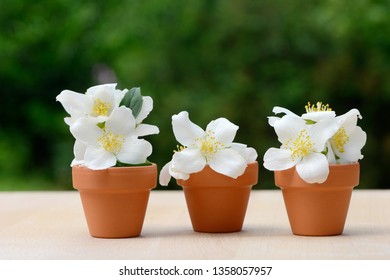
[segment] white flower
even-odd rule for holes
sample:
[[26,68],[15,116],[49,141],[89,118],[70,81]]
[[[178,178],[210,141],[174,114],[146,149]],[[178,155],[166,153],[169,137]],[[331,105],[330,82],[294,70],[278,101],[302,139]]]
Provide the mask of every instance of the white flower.
[[[138,164],[145,163],[147,158],[152,152],[152,147],[150,143],[142,139],[138,139],[136,132],[136,121],[130,109],[124,106],[113,109],[109,118],[105,122],[104,128],[99,127],[93,119],[89,118],[80,118],[69,128],[76,139],[75,151],[79,147],[81,153],[85,147],[85,151],[83,161],[84,165],[89,168],[95,170],[108,168],[116,165],[117,161],[128,164]],[[79,141],[79,146],[76,146]],[[77,161],[77,153],[75,152],[76,156]]]
[[[83,94],[68,90],[62,91],[56,98],[70,115],[70,117],[65,118],[65,122],[78,133],[76,128],[83,124],[92,127],[95,132],[98,128],[103,129],[103,132],[109,128],[112,121],[108,121],[111,118],[111,114],[118,109],[128,91],[127,89],[123,90],[116,89],[116,84],[104,84],[91,87]],[[160,133],[157,126],[141,123],[146,118],[153,108],[153,101],[151,97],[147,96],[141,96],[140,92],[140,88],[133,88],[132,90],[136,91],[138,100],[142,97],[141,105],[138,107],[136,119],[133,115],[130,122],[133,127],[131,132],[133,138]],[[75,157],[70,166],[83,165],[94,166],[92,169],[100,168],[91,164],[91,150],[87,141],[79,140],[77,136],[74,146],[74,153]],[[128,159],[121,160],[122,153],[118,153],[118,159],[124,163],[130,163]],[[86,153],[90,154],[88,155],[89,160],[85,159]],[[114,162],[114,158],[110,157],[111,162]],[[125,119],[121,121],[127,122],[129,120]],[[132,113],[131,108],[127,110]],[[109,122],[107,127],[106,122]]]
[[336,161],[338,163],[349,163],[356,162],[364,157],[361,153],[361,151],[366,142],[367,137],[365,132],[357,125],[358,118],[362,118],[359,111],[357,109],[353,109],[348,112],[336,118],[338,122],[339,126],[338,130],[332,137],[329,141],[328,145],[331,149],[330,148],[328,152],[332,161]]
[[174,154],[171,161],[164,166],[160,173],[160,185],[167,185],[171,177],[178,179],[188,179],[189,174],[201,171],[207,164],[215,171],[230,177],[235,178],[243,174],[247,166],[248,161],[252,162],[256,160],[257,154],[255,150],[247,147],[243,144],[233,143],[238,127],[223,117],[212,121],[207,125],[206,131],[190,121],[188,112],[180,112],[179,114],[172,117],[172,123],[173,131],[177,141],[182,145]]
[[65,118],[65,121],[69,126],[73,124],[79,119],[83,117],[91,117],[96,123],[103,122],[107,119],[114,109],[118,107],[123,97],[128,90],[120,90],[116,89],[116,84],[104,84],[95,86],[89,88],[85,94],[83,94],[68,90],[63,90],[56,98],[63,106],[66,111],[70,116]]
[[337,131],[338,127],[336,119],[332,117],[325,118],[313,124],[308,125],[304,119],[294,114],[287,114],[272,123],[279,140],[282,144],[281,148],[271,148],[264,154],[264,167],[270,170],[284,170],[295,166],[300,177],[308,183],[321,183],[325,181],[329,173],[329,169],[327,157],[322,153],[329,138]]
[[282,145],[280,149],[271,148],[264,154],[264,167],[270,170],[284,170],[295,166],[297,172],[302,179],[309,183],[322,183],[327,179],[329,172],[329,164],[358,162],[357,161],[363,158],[361,151],[366,142],[366,134],[357,124],[357,119],[361,118],[360,113],[356,108],[343,115],[336,117],[335,113],[327,104],[325,105],[321,102],[317,102],[314,106],[309,103],[306,107],[306,113],[300,117],[293,113],[287,109],[280,107],[274,107],[273,112],[276,114],[282,113],[286,114],[281,118],[277,117],[269,117],[269,123],[275,130]]

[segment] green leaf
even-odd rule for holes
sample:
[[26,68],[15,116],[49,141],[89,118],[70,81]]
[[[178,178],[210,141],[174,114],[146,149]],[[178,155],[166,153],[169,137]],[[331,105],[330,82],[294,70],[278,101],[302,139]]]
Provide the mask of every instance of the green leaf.
[[141,90],[138,86],[137,88],[133,88],[128,91],[123,98],[120,104],[120,106],[124,105],[132,110],[132,113],[135,119],[139,114],[140,112],[142,107],[143,101],[141,93]]

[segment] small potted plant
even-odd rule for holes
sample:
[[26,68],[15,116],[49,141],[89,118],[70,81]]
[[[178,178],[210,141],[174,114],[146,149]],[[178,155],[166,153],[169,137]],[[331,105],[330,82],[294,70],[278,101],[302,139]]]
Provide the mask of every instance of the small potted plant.
[[159,133],[158,127],[142,123],[151,111],[153,107],[153,101],[151,97],[141,95],[141,88],[135,88],[122,90],[116,89],[116,84],[104,84],[91,87],[83,94],[68,90],[62,91],[56,98],[70,116],[64,119],[75,139],[74,150],[74,159],[71,164],[72,170],[73,187],[79,191],[90,234],[94,237],[109,238],[115,238],[132,237],[140,235],[151,189],[156,187],[157,181],[157,166],[146,159],[152,152],[152,144],[139,137]]
[[293,234],[315,236],[338,235],[343,232],[353,188],[359,184],[359,160],[363,158],[361,151],[366,142],[366,133],[357,124],[358,119],[362,117],[356,108],[339,116],[327,105],[318,102],[313,105],[309,104],[305,107],[307,112],[299,116],[284,108],[274,106],[273,113],[278,114],[285,114],[281,117],[269,117],[269,124],[274,128],[282,147],[278,148],[269,148],[264,155],[264,168],[274,171],[276,185],[281,188]]
[[175,138],[180,144],[174,152],[172,159],[161,169],[159,180],[161,185],[166,186],[172,177],[176,179],[178,184],[183,187],[189,213],[194,231],[203,232],[231,232],[240,231],[242,227],[252,186],[257,183],[258,173],[257,154],[255,150],[243,144],[232,142],[239,127],[224,118],[217,119],[210,122],[205,130],[190,121],[188,112],[184,111],[172,116],[172,125]]

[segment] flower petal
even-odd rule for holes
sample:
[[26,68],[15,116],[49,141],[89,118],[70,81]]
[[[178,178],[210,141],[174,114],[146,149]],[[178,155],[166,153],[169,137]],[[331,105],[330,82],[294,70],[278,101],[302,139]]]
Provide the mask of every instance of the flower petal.
[[357,109],[351,109],[351,110],[344,114],[337,117],[337,118],[341,123],[341,125],[345,127],[346,131],[347,129],[348,128],[352,128],[356,126],[358,118],[360,118],[361,120],[362,117],[360,113]]
[[169,172],[170,164],[171,166],[171,161],[164,165],[160,172],[159,177],[159,181],[160,185],[165,186],[167,186],[168,185],[170,180],[171,180],[171,176]]
[[[84,113],[84,112],[71,109],[70,108],[70,113],[71,117],[65,117],[64,119],[65,123],[69,126],[73,125],[77,120],[81,118],[86,117],[86,113]],[[94,122],[97,123],[97,122],[98,121]]]
[[189,120],[189,117],[188,112],[184,111],[172,116],[172,122],[173,132],[177,141],[181,144],[189,147],[194,145],[196,137],[197,138],[202,138],[205,134],[204,130]]
[[223,149],[216,152],[208,162],[209,166],[215,171],[219,173],[223,174],[232,178],[236,178],[244,173],[247,166],[247,164],[245,160],[236,150],[232,149]]
[[258,155],[257,151],[253,148],[251,147],[249,147],[245,149],[245,155],[243,156],[247,163],[251,163],[256,161],[258,156]]
[[297,172],[302,179],[308,183],[321,183],[325,182],[328,176],[329,172],[329,164],[326,156],[320,153],[311,153],[302,159],[302,161],[297,164],[296,167]]
[[330,117],[323,119],[312,125],[307,125],[310,137],[314,145],[313,150],[317,152],[322,152],[325,148],[325,143],[336,133],[339,128],[339,127],[338,123],[335,117]]
[[125,139],[121,149],[116,155],[119,161],[123,163],[132,164],[137,164],[146,163],[147,157],[151,155],[152,151],[152,145],[147,141],[143,139],[139,139],[135,137],[130,137]]
[[90,98],[84,94],[83,94],[68,90],[63,90],[56,98],[56,100],[60,102],[64,108],[67,113],[72,116],[76,112],[83,112],[85,116],[87,112],[87,108],[91,107],[92,102]]
[[251,163],[257,160],[258,155],[255,149],[250,147],[248,147],[244,144],[238,143],[232,143],[230,147],[240,153],[240,155],[244,158],[247,163]]
[[169,168],[169,171],[170,175],[176,179],[179,179],[186,180],[191,176],[187,173],[184,173],[179,171],[175,168],[173,164],[171,164]]
[[301,117],[306,120],[310,120],[316,122],[317,122],[330,117],[335,117],[336,115],[334,111],[321,111],[317,112],[311,112],[303,114]]
[[109,152],[108,152],[101,148],[87,147],[86,152],[84,158],[84,162],[85,166],[89,168],[94,170],[98,170],[105,169],[110,167],[115,166],[117,161],[115,155]]
[[172,158],[172,163],[177,171],[184,173],[189,173],[187,174],[195,173],[200,171],[204,168],[206,164],[206,160],[200,150],[196,149],[186,148],[179,152],[175,152],[175,153]]
[[302,130],[307,128],[305,121],[296,115],[294,114],[290,114],[283,116],[279,121],[274,122],[274,128],[280,142],[282,143],[286,143],[286,142],[296,138]]
[[158,127],[154,125],[144,124],[138,124],[135,130],[135,134],[139,137],[145,136],[148,135],[157,134],[159,133],[159,129]]
[[[98,99],[104,102],[106,102],[114,106],[116,105],[115,94],[115,85],[114,87],[107,85],[101,85],[93,87],[93,90],[89,89],[86,94],[89,95],[93,96],[93,100]],[[113,107],[111,110],[114,109]]]
[[265,153],[263,158],[264,162],[263,164],[266,169],[273,171],[280,170],[284,170],[288,169],[292,167],[297,163],[293,161],[292,155],[290,150],[286,149],[269,148]]
[[87,89],[86,94],[94,96],[95,95],[99,92],[106,90],[109,91],[114,91],[116,88],[117,83],[111,83],[109,84],[102,84],[93,86]]
[[103,131],[97,126],[95,121],[93,119],[87,118],[81,118],[73,124],[70,128],[71,133],[75,137],[77,141],[80,141],[89,146],[98,147],[97,142],[99,138],[103,135]]
[[208,124],[206,129],[206,133],[212,132],[213,134],[212,136],[218,141],[223,144],[229,144],[233,142],[234,138],[239,127],[231,122],[225,118],[219,118],[217,119],[212,121]]
[[361,153],[361,150],[364,146],[366,144],[367,136],[365,132],[358,126],[356,126],[352,133],[347,136],[349,136],[349,140],[344,146],[344,151],[345,152],[341,153],[336,149],[335,148],[335,153],[343,160],[347,161],[348,162],[356,162],[364,157]]
[[338,163],[336,161],[336,157],[334,152],[331,146],[331,145],[330,141],[327,141],[326,144],[326,152],[327,150],[326,156],[329,164],[334,164]]
[[136,119],[136,123],[139,124],[147,117],[152,110],[153,108],[153,99],[149,96],[143,96],[142,99],[142,107]]
[[287,115],[293,115],[297,116],[296,114],[289,110],[285,108],[277,106],[275,106],[272,111],[273,113],[278,114],[283,113]]
[[73,151],[74,149],[74,155],[75,157],[71,164],[71,166],[73,166],[83,164],[84,160],[84,156],[87,148],[87,145],[77,140],[76,139],[74,146]]
[[123,106],[120,107],[115,109],[107,120],[105,125],[106,129],[106,130],[114,132],[122,135],[135,134],[135,119],[130,108]]
[[280,117],[276,117],[270,116],[272,117],[268,117],[268,122],[271,127],[274,127],[276,122],[280,120]]

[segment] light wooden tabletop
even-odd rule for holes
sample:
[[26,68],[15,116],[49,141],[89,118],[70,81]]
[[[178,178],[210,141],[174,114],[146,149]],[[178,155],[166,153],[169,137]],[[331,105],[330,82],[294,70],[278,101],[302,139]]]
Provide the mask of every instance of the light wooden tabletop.
[[197,233],[193,231],[182,191],[152,191],[141,237],[125,239],[98,239],[89,236],[78,192],[74,191],[54,192],[0,192],[0,259],[38,259],[42,260],[57,259],[63,260],[78,259],[135,259],[139,260],[154,259],[176,260],[181,259],[225,260],[230,259],[260,259],[279,260],[294,259],[298,260],[319,259],[365,259],[390,259],[390,190],[364,190],[354,189],[345,228],[343,235],[330,237],[305,237],[292,235],[287,217],[281,192],[277,190],[262,190],[252,191],[242,232],[221,234]]

